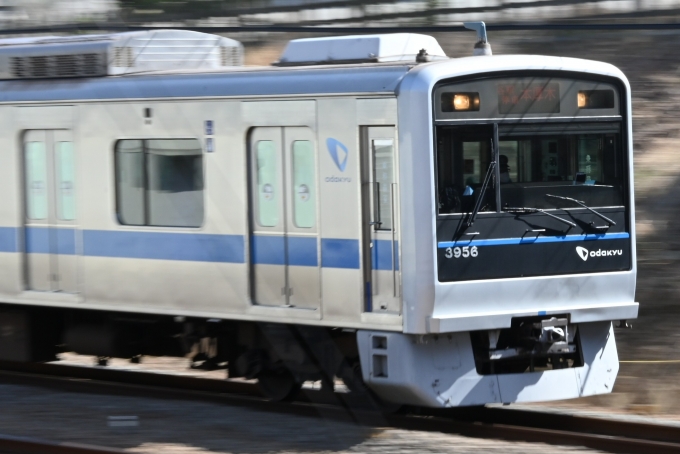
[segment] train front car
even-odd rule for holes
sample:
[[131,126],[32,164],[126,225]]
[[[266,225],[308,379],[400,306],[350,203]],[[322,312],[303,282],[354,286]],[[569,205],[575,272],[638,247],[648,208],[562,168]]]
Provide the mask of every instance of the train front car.
[[638,305],[634,300],[636,271],[633,190],[630,87],[624,75],[610,64],[574,59],[531,56],[488,56],[457,59],[415,67],[402,81],[398,96],[400,131],[402,258],[404,333],[358,332],[364,380],[383,399],[402,403],[442,407],[564,399],[611,392],[619,368],[613,325],[637,317]]

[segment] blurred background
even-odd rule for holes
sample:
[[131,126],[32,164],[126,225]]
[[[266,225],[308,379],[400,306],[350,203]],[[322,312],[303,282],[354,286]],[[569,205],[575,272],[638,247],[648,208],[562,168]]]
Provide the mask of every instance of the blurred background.
[[[632,322],[633,330],[617,330],[621,370],[614,394],[582,400],[573,404],[602,406],[640,413],[680,415],[680,240],[680,65],[678,48],[680,43],[680,0],[428,0],[424,1],[290,0],[0,0],[0,34],[70,33],[103,32],[138,26],[169,27],[220,27],[220,34],[239,40],[246,46],[246,65],[267,65],[276,60],[289,39],[328,35],[335,28],[355,27],[370,33],[372,27],[420,27],[419,32],[434,35],[450,57],[470,56],[475,37],[473,32],[457,33],[458,29],[445,30],[447,26],[459,26],[462,21],[484,20],[489,27],[489,39],[495,54],[545,54],[598,60],[612,63],[624,71],[632,86],[633,104],[638,263],[637,301],[641,303],[640,318]],[[300,30],[295,27],[315,27],[315,30]]]

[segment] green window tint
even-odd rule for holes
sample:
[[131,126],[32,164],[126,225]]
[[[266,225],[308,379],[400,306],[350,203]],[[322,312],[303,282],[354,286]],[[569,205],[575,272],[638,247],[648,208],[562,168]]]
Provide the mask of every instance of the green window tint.
[[116,190],[117,212],[120,223],[124,225],[145,225],[145,169],[143,141],[139,140],[122,140],[117,142],[115,156],[116,178]]
[[259,141],[256,146],[258,201],[258,223],[264,227],[273,227],[279,224],[279,220],[278,203],[276,194],[276,190],[278,186],[277,179],[277,151],[274,141]]
[[26,188],[27,218],[34,220],[39,220],[46,219],[48,214],[47,177],[47,167],[45,146],[45,142],[27,142],[25,150],[26,184]]
[[378,212],[380,224],[378,226],[379,230],[392,230],[392,198],[393,168],[393,140],[373,140],[373,147],[375,163],[375,180],[378,186]]
[[297,227],[304,228],[312,228],[315,224],[316,212],[315,208],[316,204],[314,153],[311,141],[295,141],[292,146],[293,160],[293,194],[294,222]]
[[68,221],[75,220],[76,216],[75,209],[75,167],[73,146],[72,142],[63,141],[55,143],[55,154],[57,165],[57,215],[58,219]]

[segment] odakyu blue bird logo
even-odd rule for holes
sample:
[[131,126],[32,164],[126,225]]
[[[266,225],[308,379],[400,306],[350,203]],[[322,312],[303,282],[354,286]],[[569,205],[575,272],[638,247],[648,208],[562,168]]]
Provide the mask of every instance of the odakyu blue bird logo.
[[346,146],[336,139],[332,138],[328,138],[326,141],[327,148],[333,160],[340,171],[344,172],[347,164],[348,156],[348,150]]

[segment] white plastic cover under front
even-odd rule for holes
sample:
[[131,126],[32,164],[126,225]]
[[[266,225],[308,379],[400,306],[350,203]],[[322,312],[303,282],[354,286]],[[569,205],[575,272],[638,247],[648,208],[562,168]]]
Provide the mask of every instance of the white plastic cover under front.
[[419,336],[373,331],[358,331],[357,335],[363,378],[366,384],[384,400],[406,404],[433,407],[449,407],[568,399],[611,392],[619,369],[617,352],[612,325],[608,322],[596,322],[579,325],[583,366],[534,372],[482,375],[477,372],[469,332],[432,336]]

